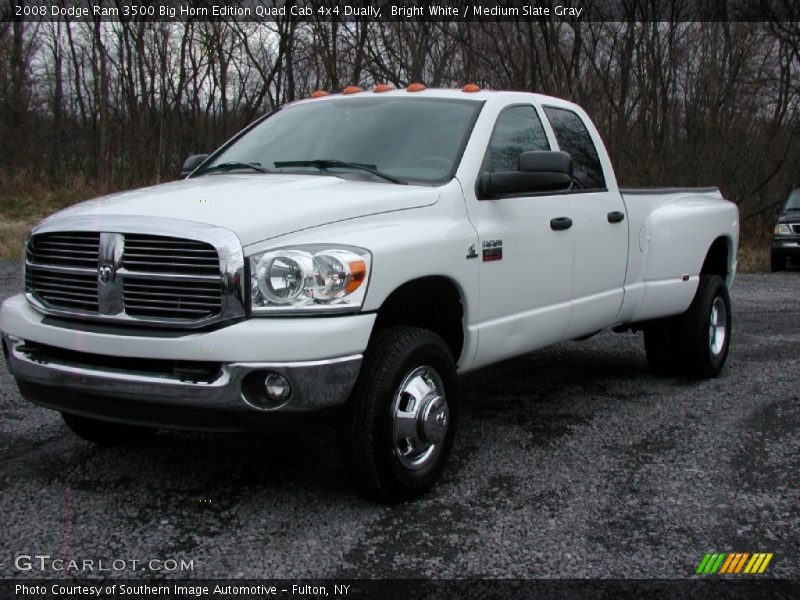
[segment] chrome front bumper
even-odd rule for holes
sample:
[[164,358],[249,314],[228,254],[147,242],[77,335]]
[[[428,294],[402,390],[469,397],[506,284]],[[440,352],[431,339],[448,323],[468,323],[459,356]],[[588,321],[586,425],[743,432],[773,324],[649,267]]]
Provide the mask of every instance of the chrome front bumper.
[[[300,414],[338,407],[346,402],[356,381],[362,359],[361,354],[330,359],[299,362],[243,362],[220,364],[217,374],[208,381],[189,381],[185,376],[94,366],[78,353],[75,361],[68,358],[48,358],[47,353],[26,351],[25,341],[3,332],[2,339],[9,370],[16,377],[24,396],[35,402],[62,410],[121,421],[128,420],[120,409],[135,404],[152,409],[155,416],[160,408],[217,413],[235,413],[240,417],[263,415],[267,413]],[[254,395],[264,390],[259,383],[268,372],[281,374],[290,382],[292,393],[283,403],[269,407],[259,406]],[[137,410],[138,417],[129,420],[147,425],[147,411]],[[164,420],[154,416],[152,425],[164,425]],[[82,402],[82,396],[95,398],[95,403]],[[179,417],[176,424],[172,418],[166,426],[181,426]],[[36,388],[37,394],[25,393]],[[226,426],[219,429],[241,429]],[[212,425],[201,429],[215,429]],[[199,428],[187,425],[189,429]]]

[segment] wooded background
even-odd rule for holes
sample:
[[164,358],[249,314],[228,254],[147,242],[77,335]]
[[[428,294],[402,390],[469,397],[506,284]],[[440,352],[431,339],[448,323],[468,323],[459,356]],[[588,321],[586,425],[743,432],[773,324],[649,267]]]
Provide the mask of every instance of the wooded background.
[[0,19],[0,174],[7,188],[22,189],[28,183],[55,189],[81,182],[84,187],[107,191],[175,178],[179,164],[187,154],[212,150],[246,124],[283,103],[305,97],[318,88],[338,91],[351,83],[367,88],[382,81],[401,87],[418,80],[431,87],[455,87],[472,81],[486,88],[534,91],[570,99],[584,106],[604,136],[622,186],[715,185],[740,206],[745,228],[767,230],[778,206],[793,183],[800,180],[800,24],[793,22],[485,22],[479,23],[347,22],[20,22],[7,15]]

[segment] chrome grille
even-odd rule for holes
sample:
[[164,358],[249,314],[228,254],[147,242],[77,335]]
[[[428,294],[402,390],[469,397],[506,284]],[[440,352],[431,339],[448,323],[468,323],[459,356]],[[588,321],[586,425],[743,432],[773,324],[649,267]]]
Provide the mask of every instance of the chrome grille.
[[123,267],[130,271],[147,272],[187,273],[219,275],[219,261],[216,249],[209,244],[199,241],[148,235],[126,234],[123,261]]
[[124,281],[124,302],[127,314],[138,317],[175,318],[180,319],[200,319],[207,318],[219,313],[221,309],[221,286],[219,282],[167,281],[152,281],[144,279],[132,279]]
[[[37,294],[47,305],[65,309],[98,312],[97,280],[97,268],[99,257],[99,233],[85,232],[60,232],[41,236],[33,236],[28,245],[26,256],[26,290]],[[84,273],[76,272],[75,268],[88,270]]]
[[202,241],[137,233],[53,232],[33,235],[29,241],[26,257],[26,292],[46,311],[130,322],[187,324],[208,321],[224,313],[225,289],[217,247]]
[[100,233],[93,233],[66,232],[32,237],[29,244],[27,256],[28,260],[36,264],[86,267],[96,269],[98,262]]
[[49,271],[29,266],[26,272],[26,289],[35,293],[50,306],[68,309],[75,309],[98,312],[97,278],[95,274],[90,275]]

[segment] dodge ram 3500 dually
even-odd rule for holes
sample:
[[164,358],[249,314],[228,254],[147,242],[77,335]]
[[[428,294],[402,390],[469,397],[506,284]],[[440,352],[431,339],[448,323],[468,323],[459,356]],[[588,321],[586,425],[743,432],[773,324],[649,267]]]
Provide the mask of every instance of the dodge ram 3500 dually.
[[233,431],[264,427],[286,417],[302,421],[321,416],[339,427],[344,463],[359,491],[385,501],[409,500],[430,488],[442,473],[458,420],[457,374],[565,340],[581,338],[606,329],[643,331],[647,359],[656,372],[715,377],[726,363],[731,331],[729,288],[735,275],[738,238],[738,210],[715,189],[620,190],[602,139],[583,109],[570,102],[537,94],[477,90],[428,90],[418,84],[402,89],[347,90],[291,103],[258,120],[209,156],[190,157],[183,180],[94,199],[59,212],[35,226],[25,246],[24,292],[3,302],[0,319],[5,358],[24,398],[62,412],[66,424],[78,435],[99,443],[122,441],[146,427]]

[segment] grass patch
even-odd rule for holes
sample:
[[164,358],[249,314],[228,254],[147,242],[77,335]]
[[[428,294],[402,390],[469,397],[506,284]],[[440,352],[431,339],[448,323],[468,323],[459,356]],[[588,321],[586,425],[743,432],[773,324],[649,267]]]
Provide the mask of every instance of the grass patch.
[[740,242],[738,256],[738,270],[742,272],[770,271],[770,248],[772,236],[772,230],[775,222],[773,218],[767,219],[763,218],[743,219],[741,223]]
[[0,258],[5,260],[18,259],[21,255],[28,233],[36,221],[4,221],[0,225]]
[[738,272],[757,272],[770,270],[770,248],[769,243],[758,242],[751,240],[745,240],[739,248],[738,259]]

